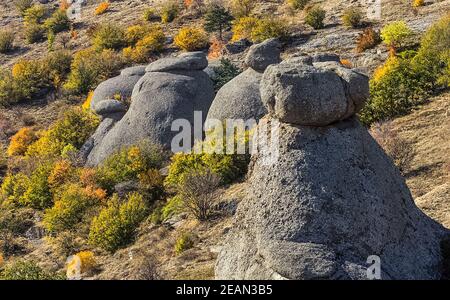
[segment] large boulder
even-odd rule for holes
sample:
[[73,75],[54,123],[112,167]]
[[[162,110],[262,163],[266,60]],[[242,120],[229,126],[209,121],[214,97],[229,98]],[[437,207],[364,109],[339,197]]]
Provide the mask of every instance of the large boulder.
[[99,84],[97,88],[94,91],[91,102],[91,109],[95,111],[95,107],[99,102],[110,99],[114,99],[116,95],[120,95],[122,99],[127,99],[131,97],[133,89],[135,85],[140,79],[144,75],[138,75],[141,73],[137,72],[125,71],[125,74],[133,74],[131,75],[120,75],[109,79]]
[[[391,160],[354,116],[341,120],[349,99],[343,90],[341,77],[326,70],[312,68],[308,65],[299,65],[284,69],[267,70],[261,83],[263,99],[272,113],[277,112],[273,102],[288,100],[283,111],[290,118],[278,122],[276,114],[272,114],[260,121],[259,127],[269,124],[279,124],[278,143],[273,144],[278,152],[277,159],[267,160],[267,153],[263,150],[253,155],[248,177],[249,189],[246,199],[239,204],[233,227],[224,241],[218,257],[215,270],[217,279],[368,279],[368,258],[380,257],[381,279],[439,279],[442,260],[440,244],[442,239],[448,232],[416,207],[403,178]],[[322,121],[316,122],[310,109],[313,101],[319,103],[315,111]],[[318,93],[318,87],[324,88],[323,82],[328,82],[328,88],[338,94]],[[285,85],[274,85],[274,76],[284,80]],[[332,101],[333,105],[326,105],[325,100]],[[311,79],[319,87],[309,84]]]
[[[187,62],[207,60],[205,54],[193,53],[182,54],[181,59],[171,58],[150,64],[147,68],[147,72],[135,86],[133,91],[131,104],[127,112],[121,120],[115,124],[98,145],[94,146],[88,157],[87,165],[96,165],[103,161],[108,156],[122,147],[145,140],[170,148],[173,137],[179,133],[171,130],[173,121],[179,119],[185,120],[194,125],[194,115],[196,111],[202,113],[202,125],[214,97],[214,91],[213,84],[208,75],[200,69],[200,64]],[[195,68],[188,71],[186,63]]]
[[253,119],[257,121],[265,115],[267,111],[261,100],[260,89],[259,87],[262,76],[262,72],[270,65],[279,63],[281,61],[280,54],[280,43],[275,39],[270,39],[260,44],[253,45],[250,49],[245,59],[245,63],[249,68],[226,84],[219,90],[208,113],[208,119],[217,119],[223,121],[227,119],[241,119],[246,120]]
[[299,58],[291,63],[287,62],[270,66],[264,74],[263,78],[264,84],[261,85],[261,93],[265,104],[270,114],[283,122],[300,125],[325,126],[337,121],[343,120],[357,113],[362,107],[365,100],[368,96],[368,78],[364,75],[344,67],[337,63],[316,63],[312,65],[293,62],[300,62]]

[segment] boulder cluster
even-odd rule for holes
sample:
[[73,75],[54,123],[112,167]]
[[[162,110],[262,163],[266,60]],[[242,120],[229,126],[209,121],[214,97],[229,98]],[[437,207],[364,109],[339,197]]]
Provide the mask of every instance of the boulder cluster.
[[[126,69],[118,76],[102,83],[94,92],[91,109],[103,118],[100,126],[81,151],[88,165],[98,165],[107,157],[124,146],[147,140],[168,147],[176,133],[171,130],[172,122],[177,119],[187,119],[193,125],[195,110],[203,113],[202,123],[207,119],[254,119],[261,124],[279,123],[278,158],[268,165],[263,150],[253,155],[248,176],[249,195],[239,204],[234,223],[221,248],[215,270],[217,279],[367,279],[368,257],[378,257],[381,279],[439,279],[442,266],[441,241],[447,233],[443,227],[428,217],[417,208],[403,178],[390,159],[355,117],[369,96],[368,77],[341,64],[339,57],[333,54],[295,55],[283,61],[280,56],[281,46],[277,40],[271,39],[250,48],[245,59],[246,70],[221,88],[215,96],[212,82],[205,70],[209,64],[203,52],[184,53],[177,57],[160,59],[147,66],[139,66]],[[114,98],[118,94],[132,99],[129,108]]]

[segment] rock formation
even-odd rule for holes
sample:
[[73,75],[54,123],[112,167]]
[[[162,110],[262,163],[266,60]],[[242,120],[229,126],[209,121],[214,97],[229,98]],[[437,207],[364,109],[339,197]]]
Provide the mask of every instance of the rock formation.
[[97,140],[86,147],[93,147],[87,157],[87,165],[97,165],[111,154],[124,146],[139,142],[143,140],[147,140],[153,143],[169,148],[173,137],[178,133],[171,130],[172,122],[177,119],[184,119],[194,125],[194,111],[202,111],[203,123],[214,96],[213,84],[208,75],[202,71],[208,64],[205,54],[201,52],[183,53],[175,58],[165,58],[154,62],[147,66],[145,75],[135,84],[131,97],[131,103],[130,107],[122,119],[115,124],[109,123],[99,127],[100,133],[95,133]]
[[217,279],[367,279],[368,257],[375,255],[381,259],[381,279],[440,279],[441,257],[440,241],[446,232],[443,227],[428,217],[417,208],[403,179],[393,163],[354,116],[361,107],[368,93],[367,77],[332,62],[312,63],[312,59],[302,58],[294,59],[269,67],[264,74],[261,84],[262,99],[270,114],[260,124],[278,119],[281,123],[279,130],[279,157],[277,162],[267,165],[263,152],[253,155],[248,178],[250,188],[247,198],[239,204],[233,227],[224,242],[218,257],[215,273]]
[[120,75],[109,79],[103,82],[95,89],[91,102],[91,109],[95,110],[95,106],[101,101],[109,99],[113,99],[116,95],[120,95],[122,99],[126,99],[131,97],[132,92],[135,85],[139,80],[145,73],[145,66],[137,66],[123,69]]
[[262,43],[252,46],[249,51],[245,59],[245,63],[249,68],[226,84],[219,90],[208,113],[208,119],[216,119],[220,120],[231,119],[241,119],[246,120],[254,118],[257,121],[265,115],[267,111],[261,101],[259,87],[263,72],[269,65],[279,63],[280,61],[280,43],[275,39],[270,39]]

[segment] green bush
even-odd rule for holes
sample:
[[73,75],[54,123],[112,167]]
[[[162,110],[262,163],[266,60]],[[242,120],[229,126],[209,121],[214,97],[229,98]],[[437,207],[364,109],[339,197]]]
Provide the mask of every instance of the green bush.
[[56,200],[54,206],[46,210],[44,215],[43,222],[45,228],[50,232],[58,232],[75,229],[73,227],[82,220],[84,212],[90,207],[98,203],[98,199],[93,198],[88,195],[84,189],[75,184],[71,184],[65,187],[60,198]]
[[36,168],[30,176],[27,188],[24,194],[23,194],[21,202],[25,206],[37,209],[44,209],[50,207],[53,203],[53,199],[48,179],[51,169],[51,164],[43,164]]
[[360,26],[362,21],[363,15],[360,9],[356,8],[350,8],[346,10],[345,10],[343,15],[342,18],[343,24],[348,27],[351,27],[356,28]]
[[406,41],[413,33],[406,23],[405,21],[396,21],[391,23],[384,26],[381,30],[381,37],[383,41],[386,45],[390,47],[397,48],[402,47]]
[[222,6],[216,3],[215,3],[208,6],[204,18],[205,20],[204,27],[207,32],[217,32],[219,35],[219,39],[222,41],[223,31],[230,29],[231,23],[233,19],[232,15]]
[[220,66],[214,67],[215,74],[213,79],[214,85],[216,92],[228,82],[237,76],[241,73],[241,70],[236,66],[228,59],[222,58],[220,62]]
[[66,83],[65,83],[64,87],[69,93],[78,94],[86,94],[97,86],[101,82],[116,75],[117,72],[123,67],[124,63],[121,55],[111,50],[104,50],[99,52],[91,48],[79,51],[75,54],[73,60],[71,67],[71,72]]
[[27,23],[25,26],[24,30],[25,38],[27,42],[27,43],[31,44],[35,43],[40,42],[44,39],[45,31],[43,26],[37,23]]
[[[165,184],[168,186],[175,187],[182,183],[186,175],[195,170],[200,170],[209,169],[220,177],[222,184],[226,184],[231,183],[242,177],[247,171],[249,160],[249,155],[245,154],[218,154],[221,153],[226,153],[226,142],[224,137],[222,141],[218,141],[213,134],[208,134],[208,139],[203,142],[197,144],[195,148],[203,149],[204,153],[192,153],[188,154],[182,153],[178,153],[172,156],[168,175],[165,180]],[[243,143],[248,144],[248,131],[245,137],[235,138],[235,143]],[[217,149],[223,147],[218,151],[212,151],[212,149]],[[217,146],[216,143],[219,143],[222,142],[222,145]]]
[[40,267],[33,261],[28,261],[20,260],[6,266],[0,273],[0,279],[3,280],[64,280],[65,276],[61,274],[53,273],[45,270]]
[[142,143],[124,148],[107,158],[103,164],[98,168],[98,180],[101,186],[109,191],[112,191],[115,185],[122,182],[138,179],[138,175],[143,173],[150,169],[157,168],[161,166],[163,158],[161,147],[143,141]]
[[3,200],[10,204],[13,204],[17,206],[22,206],[24,205],[23,201],[23,197],[29,185],[29,178],[21,172],[16,174],[8,174],[3,180],[1,187],[1,192]]
[[100,24],[95,31],[93,37],[93,45],[95,49],[100,50],[107,49],[111,49],[118,50],[126,46],[126,39],[125,32],[121,26],[115,25],[111,23],[107,23],[103,24]]
[[305,19],[305,23],[314,28],[315,29],[320,29],[324,28],[324,20],[326,15],[326,11],[318,6],[314,6],[308,11],[306,16]]
[[292,9],[297,10],[303,10],[309,2],[311,0],[287,0],[287,3]]
[[11,51],[12,51],[15,37],[13,31],[9,30],[1,30],[0,33],[0,53],[7,53]]
[[144,20],[149,22],[152,21],[156,20],[158,18],[156,12],[156,10],[152,8],[148,8],[144,10],[143,17]]
[[44,58],[42,60],[43,65],[48,75],[49,81],[55,89],[59,88],[62,84],[67,78],[68,74],[70,73],[72,60],[73,58],[69,51],[60,50],[56,51],[52,51]]
[[181,253],[194,247],[195,243],[195,236],[189,233],[184,233],[180,235],[180,236],[177,240],[175,246],[175,251],[176,255],[180,255]]
[[280,19],[265,18],[260,20],[253,29],[251,35],[252,41],[256,43],[260,43],[267,39],[272,38],[278,38],[283,39],[287,37],[288,33],[287,29],[284,22]]
[[144,220],[147,215],[148,209],[146,204],[142,196],[136,193],[128,194],[127,200],[121,204],[118,198],[114,197],[108,202],[108,207],[103,209],[98,216],[93,219],[90,230],[89,236],[89,240],[92,245],[99,247],[110,252],[113,252],[119,248],[126,245],[133,240],[135,232],[140,223]]
[[43,5],[33,5],[33,6],[27,9],[24,13],[24,23],[27,24],[40,24],[44,21],[47,16],[48,12],[46,9]]
[[71,145],[77,149],[79,149],[91,135],[95,130],[99,123],[98,118],[90,112],[79,108],[75,108],[66,112],[63,117],[54,123],[43,135],[43,136],[28,148],[26,155],[30,157],[51,157],[60,156],[66,146]]
[[168,1],[168,3],[162,6],[160,14],[162,24],[163,23],[169,23],[173,21],[178,15],[179,13],[179,5],[177,1]]
[[70,29],[71,22],[70,21],[65,10],[58,9],[53,13],[51,17],[46,20],[45,19],[44,25],[46,29],[56,34],[57,33]]
[[168,200],[166,204],[162,207],[161,212],[161,220],[164,221],[175,215],[183,211],[183,202],[181,196],[177,195]]

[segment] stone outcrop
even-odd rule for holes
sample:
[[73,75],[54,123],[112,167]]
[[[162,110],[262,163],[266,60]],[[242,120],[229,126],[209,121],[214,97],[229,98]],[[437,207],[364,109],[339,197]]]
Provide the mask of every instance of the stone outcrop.
[[281,61],[280,54],[280,43],[275,39],[270,39],[260,44],[253,45],[250,49],[245,59],[245,63],[249,68],[226,84],[219,90],[208,113],[208,119],[217,119],[222,121],[226,119],[241,119],[245,120],[254,119],[257,121],[267,113],[266,107],[262,104],[259,87],[262,76],[262,72],[270,65],[279,63]]
[[214,91],[213,84],[208,75],[203,70],[207,65],[207,60],[205,54],[201,52],[192,53],[185,53],[176,58],[164,58],[152,63],[146,67],[146,74],[135,84],[131,98],[131,104],[128,110],[121,120],[114,124],[106,134],[101,134],[101,141],[95,142],[87,158],[87,165],[97,165],[114,152],[125,146],[145,140],[169,148],[173,137],[178,133],[171,130],[172,122],[177,119],[184,119],[194,125],[194,111],[202,112],[202,123],[205,118],[214,97]]
[[280,121],[278,151],[278,161],[268,164],[263,150],[253,155],[248,177],[250,189],[246,199],[239,204],[233,227],[223,243],[215,268],[216,279],[367,279],[368,258],[373,255],[380,257],[381,279],[439,279],[442,260],[440,244],[443,237],[447,233],[443,227],[428,217],[416,207],[403,178],[391,160],[354,116],[367,96],[367,78],[351,70],[344,70],[332,63],[323,65],[300,64],[298,58],[292,61],[269,67],[264,74],[261,85],[263,100],[270,114],[259,123],[273,123],[276,118]]

